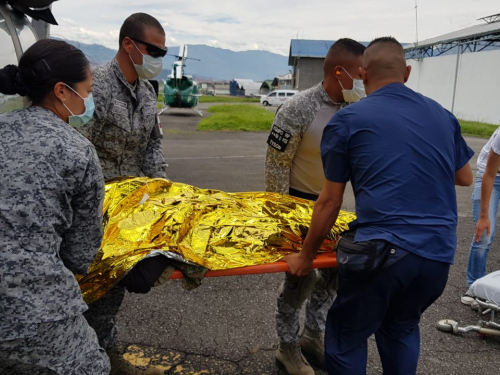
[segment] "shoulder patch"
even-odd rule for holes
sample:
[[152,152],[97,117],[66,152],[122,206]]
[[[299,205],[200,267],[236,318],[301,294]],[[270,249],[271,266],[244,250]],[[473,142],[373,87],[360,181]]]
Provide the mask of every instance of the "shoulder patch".
[[273,125],[268,138],[267,144],[272,147],[278,151],[283,152],[285,151],[291,138],[291,134],[282,129],[278,125]]

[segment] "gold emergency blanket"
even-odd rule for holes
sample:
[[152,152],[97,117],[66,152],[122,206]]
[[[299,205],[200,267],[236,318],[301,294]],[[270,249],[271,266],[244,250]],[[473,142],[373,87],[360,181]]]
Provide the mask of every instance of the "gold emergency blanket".
[[[78,277],[84,298],[89,303],[97,300],[124,276],[134,265],[153,251],[175,252],[186,260],[213,270],[227,269],[275,262],[291,252],[300,250],[311,220],[313,203],[306,200],[276,193],[226,193],[221,191],[204,189],[163,179],[133,178],[118,178],[108,182],[105,187],[104,214],[104,236],[101,247],[88,275]],[[331,251],[340,233],[348,227],[348,223],[355,219],[354,213],[340,211],[339,218],[319,251]]]

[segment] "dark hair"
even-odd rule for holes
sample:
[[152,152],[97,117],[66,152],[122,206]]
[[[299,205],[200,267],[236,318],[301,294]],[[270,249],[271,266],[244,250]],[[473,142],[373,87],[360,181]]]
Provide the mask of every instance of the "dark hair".
[[71,45],[63,41],[48,39],[38,41],[25,51],[19,62],[19,66],[9,65],[0,70],[0,92],[9,95],[18,94],[22,96],[27,96],[36,104],[40,103],[51,91],[56,83],[63,82],[73,88],[78,83],[84,81],[87,77],[89,67],[89,63],[82,51]]
[[360,43],[352,39],[348,38],[343,38],[336,41],[329,49],[327,56],[342,53],[349,53],[356,56],[362,56],[366,48],[366,47]]
[[386,36],[388,37],[380,37],[373,40],[371,42],[368,46],[367,48],[369,48],[374,45],[380,43],[386,43],[399,46],[399,47],[403,48],[401,44],[395,38],[391,36]]
[[144,31],[146,27],[151,27],[156,29],[160,34],[165,35],[165,31],[157,19],[148,14],[144,13],[134,13],[126,19],[120,29],[119,38],[120,47],[125,37],[142,40],[144,39]]
[[348,38],[343,38],[338,40],[330,47],[325,59],[323,67],[324,73],[325,76],[334,74],[334,69],[336,65],[342,65],[347,63],[351,60],[346,59],[346,54],[357,57],[362,56],[366,48],[364,45],[352,39]]

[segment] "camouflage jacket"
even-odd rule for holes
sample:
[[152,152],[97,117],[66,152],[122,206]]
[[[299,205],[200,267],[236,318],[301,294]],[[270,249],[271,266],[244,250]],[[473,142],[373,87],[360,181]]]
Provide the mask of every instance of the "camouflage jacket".
[[86,273],[98,250],[102,239],[102,207],[104,196],[104,180],[95,150],[88,140],[50,111],[33,105],[29,108],[0,115],[0,337],[0,341],[36,334],[37,323],[62,320],[80,314],[87,309],[74,274]]
[[265,175],[266,191],[288,194],[290,187],[305,193],[319,195],[324,179],[320,150],[321,136],[324,128],[330,119],[344,104],[333,103],[320,82],[318,85],[297,94],[283,103],[277,111],[267,143],[268,147],[265,165]]
[[154,90],[148,81],[138,79],[134,85],[129,84],[123,74],[115,58],[110,63],[95,68],[93,72],[93,93],[95,108],[93,119],[78,130],[92,142],[96,149],[102,168],[105,179],[121,176],[142,176],[167,178],[166,166],[161,143],[162,138],[157,119],[157,102]]

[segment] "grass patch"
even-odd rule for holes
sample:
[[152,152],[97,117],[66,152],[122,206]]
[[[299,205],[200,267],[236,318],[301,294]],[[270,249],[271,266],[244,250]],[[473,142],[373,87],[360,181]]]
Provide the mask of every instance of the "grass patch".
[[202,120],[198,125],[197,130],[222,130],[245,131],[266,131],[270,130],[274,118],[274,114],[267,110],[257,106],[245,105],[219,105],[208,108],[208,111],[214,113],[213,115]]
[[243,97],[227,96],[214,96],[204,95],[199,98],[199,102],[202,103],[259,103],[261,99],[257,98],[247,98]]
[[163,108],[164,104],[164,96],[163,94],[159,94],[157,98],[157,109],[160,110]]
[[472,121],[459,120],[461,126],[461,130],[463,135],[478,137],[489,138],[497,128],[499,126],[480,122]]

